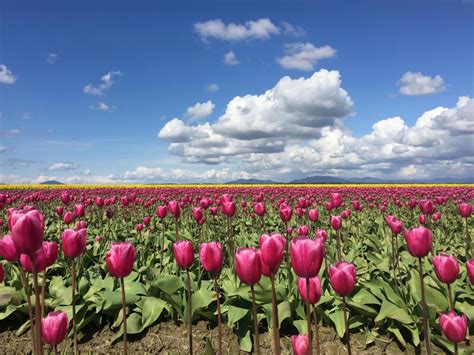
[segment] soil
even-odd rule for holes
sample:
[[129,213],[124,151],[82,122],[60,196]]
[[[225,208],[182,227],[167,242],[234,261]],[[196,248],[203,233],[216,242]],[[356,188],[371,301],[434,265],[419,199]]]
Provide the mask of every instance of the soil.
[[[186,326],[169,321],[157,324],[141,334],[128,336],[128,346],[129,354],[188,354],[189,350]],[[113,342],[114,332],[107,326],[101,328],[89,327],[80,332],[78,340],[78,349],[81,354],[121,354],[123,350],[123,340]],[[359,333],[351,335],[352,354],[398,354],[402,353],[415,354],[420,353],[413,348],[405,350],[396,342],[387,337],[378,338],[373,344],[367,347],[365,345],[365,336]],[[31,346],[30,333],[26,331],[18,337],[15,333],[18,328],[17,324],[7,324],[7,321],[0,325],[0,354],[31,354]],[[217,349],[217,328],[209,329],[209,322],[200,321],[193,325],[193,335],[194,353],[199,354],[214,354],[208,344],[208,340]],[[332,328],[320,327],[321,354],[335,355],[347,353],[347,349]],[[223,348],[225,354],[246,354],[239,349],[237,338],[233,332],[224,325],[223,330]],[[272,333],[265,332],[260,335],[261,354],[272,354]],[[281,336],[282,354],[292,354],[290,336]],[[70,338],[58,346],[58,350],[61,354],[72,353],[72,342]],[[445,354],[443,350],[432,344],[434,354]],[[45,344],[45,354],[52,353],[52,348]],[[466,348],[465,343],[459,349]]]

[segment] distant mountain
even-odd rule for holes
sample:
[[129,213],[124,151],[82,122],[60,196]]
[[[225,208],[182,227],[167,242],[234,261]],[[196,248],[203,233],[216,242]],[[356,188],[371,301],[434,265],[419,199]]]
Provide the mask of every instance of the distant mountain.
[[341,184],[348,183],[348,181],[344,179],[336,177],[330,176],[310,176],[312,177],[308,177],[291,181],[290,184],[320,184],[318,183],[325,184]]
[[49,180],[45,181],[39,184],[42,185],[63,185],[63,183],[55,180]]
[[251,179],[239,179],[231,181],[224,183],[227,184],[277,184],[277,182],[270,180]]

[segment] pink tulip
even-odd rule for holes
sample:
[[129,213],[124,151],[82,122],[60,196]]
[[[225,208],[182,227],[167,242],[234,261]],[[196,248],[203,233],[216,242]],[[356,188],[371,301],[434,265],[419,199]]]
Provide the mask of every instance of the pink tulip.
[[194,219],[198,222],[202,219],[203,219],[203,211],[201,207],[194,207],[192,211]]
[[78,230],[87,228],[87,222],[85,220],[81,220],[77,222],[76,225],[75,229]]
[[215,206],[214,206],[209,209],[211,213],[211,215],[215,216],[216,214],[217,216],[218,208]]
[[2,257],[8,261],[12,262],[14,261],[18,261],[20,257],[20,253],[17,250],[13,241],[13,240],[10,235],[5,235],[0,241],[0,257]]
[[[320,280],[318,276],[309,279],[309,304],[316,304],[319,300],[322,294],[322,290]],[[306,290],[306,278],[298,278],[297,283],[298,290],[300,295],[305,303],[307,303]]]
[[176,219],[180,218],[181,210],[180,206],[177,201],[173,200],[168,203],[168,209],[171,215]]
[[135,259],[136,255],[136,252],[133,246],[130,242],[114,242],[109,250],[106,254],[106,266],[110,274],[114,277],[118,278],[122,278],[128,276],[132,272]]
[[298,276],[304,278],[311,278],[317,276],[320,270],[325,251],[324,243],[322,239],[313,240],[305,238],[294,238],[290,245],[290,254],[292,267]]
[[260,216],[264,216],[266,212],[265,204],[261,202],[257,202],[259,203],[255,204],[254,210],[257,215]]
[[470,281],[471,284],[474,285],[474,258],[472,258],[466,262],[466,266],[468,277]]
[[294,355],[306,355],[310,354],[310,346],[309,342],[308,337],[307,335],[293,335],[291,338],[291,342]]
[[173,250],[175,258],[177,264],[180,268],[187,269],[193,265],[194,261],[194,252],[193,245],[191,241],[178,241],[173,244]]
[[325,202],[325,205],[324,203],[326,211],[329,212],[332,210],[333,206],[331,202],[330,201],[326,201],[328,202]]
[[434,269],[438,279],[442,282],[447,284],[451,284],[456,280],[459,275],[460,270],[459,265],[455,257],[451,255],[449,256],[443,253],[434,257],[433,257],[432,261]]
[[137,232],[141,232],[143,230],[144,226],[142,223],[139,223],[138,225],[137,223],[135,228]]
[[53,265],[55,262],[57,258],[58,254],[58,244],[55,242],[43,242],[43,243],[42,247],[45,254],[45,267],[49,267]]
[[310,221],[315,222],[318,220],[319,216],[318,210],[314,209],[312,209],[308,211],[308,217]]
[[426,215],[430,215],[434,213],[435,212],[435,208],[432,201],[430,200],[421,200],[419,203],[419,207],[423,214]]
[[200,261],[203,267],[208,273],[215,274],[219,273],[221,271],[223,262],[223,258],[221,242],[210,242],[206,243],[199,244]]
[[463,203],[459,205],[459,212],[462,218],[468,218],[471,216],[472,212],[473,209],[471,204],[467,203]]
[[422,214],[423,215],[419,215],[418,219],[420,224],[426,224],[426,216]]
[[334,230],[338,230],[341,229],[342,225],[342,218],[339,216],[331,216],[330,218],[330,222],[331,226]]
[[112,219],[114,214],[113,210],[109,209],[106,211],[106,216],[108,219]]
[[146,215],[143,219],[143,224],[147,226],[151,223],[151,217],[147,216]]
[[279,211],[280,217],[283,222],[287,222],[291,220],[292,214],[292,210],[291,206],[290,206],[285,203],[284,203],[280,205]]
[[38,210],[31,210],[25,213],[18,211],[13,212],[9,218],[9,223],[12,239],[18,252],[29,255],[33,255],[37,250],[41,248],[43,242],[44,224],[44,217]]
[[74,218],[74,214],[71,212],[66,212],[64,215],[63,220],[65,224],[69,224],[73,222]]
[[331,193],[330,195],[330,199],[332,207],[333,208],[337,208],[341,206],[342,204],[342,197],[340,193]]
[[341,218],[343,219],[347,219],[350,215],[351,211],[348,209],[344,209],[346,210],[341,211]]
[[354,265],[345,261],[340,261],[335,266],[331,265],[329,271],[330,282],[332,287],[337,294],[344,297],[349,295],[352,291],[355,285],[356,281],[356,269]]
[[42,331],[41,332],[44,342],[50,345],[56,345],[62,342],[65,338],[67,334],[69,323],[67,316],[65,312],[57,311],[59,312],[50,312],[47,317],[43,318],[41,323],[42,327]]
[[63,252],[66,258],[72,259],[80,256],[84,252],[86,244],[87,237],[87,233],[86,229],[81,229],[77,231],[70,229],[66,229],[61,236]]
[[61,201],[65,204],[69,204],[71,200],[69,195],[66,193],[62,193],[60,197]]
[[403,223],[400,221],[396,219],[394,219],[389,223],[389,227],[392,232],[392,233],[397,234],[401,233],[401,232],[403,229]]
[[405,228],[405,238],[407,245],[408,250],[413,257],[422,257],[426,256],[430,252],[432,245],[432,234],[428,228],[422,227],[417,227],[419,228],[414,228],[409,231]]
[[79,218],[84,216],[85,214],[85,206],[81,204],[79,204],[74,206],[74,215]]
[[55,211],[57,215],[61,217],[62,215],[63,217],[64,209],[62,206],[59,206],[55,208]]
[[456,343],[462,342],[466,338],[467,330],[467,318],[463,313],[461,316],[457,315],[455,311],[449,311],[451,312],[440,314],[439,321],[442,332],[451,342]]
[[263,262],[269,269],[271,273],[276,274],[281,263],[283,259],[286,243],[286,239],[280,234],[273,234],[270,236],[266,234],[262,234],[259,239],[260,254]]
[[320,229],[318,228],[316,232],[316,238],[322,238],[325,243],[327,238],[327,233],[325,229]]
[[165,206],[158,206],[156,210],[156,214],[160,219],[164,219],[166,217],[167,213],[167,207]]
[[259,253],[253,248],[241,248],[243,247],[237,249],[235,256],[235,267],[237,275],[242,282],[248,285],[252,285],[256,283],[260,280],[262,272],[261,269],[261,258]]
[[236,208],[234,202],[230,201],[225,201],[221,203],[221,210],[224,215],[230,218],[232,218],[234,215],[236,211]]
[[[33,261],[35,268],[35,272],[38,273],[44,271],[46,267],[46,255],[43,249],[44,248],[41,248],[37,250],[33,256]],[[20,257],[20,263],[24,270],[25,269],[28,273],[33,273],[33,270],[30,256],[26,254],[21,254]]]
[[296,232],[298,236],[308,236],[309,232],[309,227],[305,225],[301,225],[297,228]]

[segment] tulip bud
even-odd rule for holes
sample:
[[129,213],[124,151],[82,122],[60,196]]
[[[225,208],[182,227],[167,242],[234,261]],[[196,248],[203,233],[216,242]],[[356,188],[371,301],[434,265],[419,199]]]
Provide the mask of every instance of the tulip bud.
[[326,211],[329,212],[332,210],[333,206],[331,202],[330,201],[326,201],[328,202],[325,202],[325,205],[324,203]]
[[279,214],[280,212],[280,217],[283,222],[287,222],[291,220],[292,214],[292,210],[291,206],[290,206],[285,203],[284,203],[280,205]]
[[43,318],[41,323],[42,327],[42,332],[41,332],[44,342],[50,345],[56,345],[60,343],[65,339],[67,332],[69,324],[67,316],[65,312],[58,311],[60,312],[50,312],[47,317]]
[[432,233],[427,228],[423,227],[417,227],[419,228],[414,228],[409,231],[405,228],[405,238],[407,245],[408,250],[413,257],[422,257],[426,256],[430,252],[432,245]]
[[143,219],[143,224],[148,226],[151,222],[151,217],[147,216],[146,215]]
[[35,254],[31,257],[26,254],[21,254],[20,257],[20,263],[24,270],[25,269],[28,273],[33,273],[33,268],[31,262],[32,257],[35,268],[35,273],[39,273],[45,270],[47,261],[46,259],[46,255],[42,247],[35,252]]
[[242,282],[249,285],[252,285],[256,283],[260,280],[262,272],[261,267],[261,258],[259,253],[253,248],[241,248],[243,247],[237,249],[235,256],[235,268],[237,275]]
[[313,240],[305,238],[295,238],[291,241],[290,248],[291,263],[295,272],[299,277],[306,278],[311,278],[317,276],[321,267],[325,251],[324,243],[322,239]]
[[55,208],[55,211],[57,215],[61,217],[62,215],[63,217],[64,209],[62,206],[59,206]]
[[137,232],[141,232],[142,231],[144,227],[143,224],[139,223],[140,224],[136,224],[136,230]]
[[[318,276],[309,279],[309,304],[316,304],[319,300],[322,294],[322,290],[320,280]],[[305,303],[307,302],[306,285],[306,280],[308,279],[302,278],[298,278],[297,283],[298,290],[300,295]]]
[[331,216],[330,219],[330,223],[332,228],[337,231],[337,230],[341,229],[342,225],[342,220],[341,216]]
[[298,236],[308,236],[309,231],[309,227],[305,225],[301,225],[297,228],[296,232]]
[[202,219],[203,219],[203,211],[201,207],[194,207],[192,211],[194,219],[198,222]]
[[63,252],[66,258],[72,259],[80,256],[84,252],[87,238],[87,234],[86,229],[81,229],[77,231],[70,229],[66,229],[61,236]]
[[55,262],[57,258],[58,254],[58,244],[55,242],[43,242],[43,243],[42,247],[45,254],[45,267],[49,267],[53,265]]
[[322,229],[320,229],[318,228],[316,232],[316,238],[322,238],[325,243],[327,238],[327,234],[326,230]]
[[307,335],[293,335],[291,338],[291,342],[294,355],[306,355],[310,354],[310,346],[309,342],[308,337]]
[[471,216],[472,212],[472,205],[468,203],[463,203],[459,205],[459,210],[461,217],[465,218],[469,218]]
[[74,206],[74,215],[77,217],[83,217],[85,214],[85,206],[81,204],[79,204]]
[[37,250],[41,248],[43,242],[44,224],[44,217],[38,210],[31,210],[25,213],[20,211],[16,211],[11,214],[9,221],[12,239],[18,252],[29,255],[33,255]]
[[122,278],[128,276],[132,272],[135,259],[136,255],[136,252],[133,246],[130,242],[116,242],[112,244],[110,249],[106,254],[106,266],[109,272],[113,277]]
[[207,243],[202,243],[199,247],[200,261],[203,267],[208,273],[215,274],[219,273],[221,271],[223,260],[223,256],[222,251],[221,242],[209,242]]
[[349,209],[344,209],[346,210],[341,211],[341,217],[342,219],[346,219],[350,216],[350,212],[351,213]]
[[263,262],[269,269],[271,273],[276,274],[281,263],[283,259],[286,243],[286,239],[280,234],[273,234],[270,236],[265,234],[260,236],[259,241],[260,251],[260,255]]
[[471,284],[474,285],[474,258],[472,258],[466,262],[466,266],[468,277],[470,281]]
[[20,257],[20,254],[16,248],[14,243],[13,240],[10,235],[5,235],[0,241],[0,257],[2,257],[11,262],[18,261]]
[[318,210],[314,209],[310,209],[308,213],[308,218],[309,216],[310,221],[315,222],[318,220],[319,215]]
[[432,201],[430,200],[421,200],[419,203],[419,207],[423,214],[426,215],[430,215],[434,213],[435,212],[435,208]]
[[210,208],[211,215],[215,216],[217,214],[218,210],[219,209],[215,206]]
[[156,215],[161,219],[164,219],[166,217],[167,213],[167,207],[165,206],[158,206],[156,211]]
[[63,220],[65,224],[69,224],[73,222],[74,218],[74,214],[71,212],[66,212],[64,215]]
[[442,332],[450,341],[454,343],[458,343],[464,341],[467,333],[467,318],[463,313],[461,316],[457,315],[455,311],[451,311],[440,315],[439,320],[440,325]]
[[345,261],[339,261],[335,266],[331,265],[329,271],[330,282],[332,287],[336,293],[343,297],[349,295],[352,291],[355,285],[356,281],[356,269],[354,265]]
[[420,224],[426,224],[426,216],[422,214],[423,215],[419,215],[418,219]]
[[168,203],[168,207],[169,211],[173,216],[176,220],[177,219],[180,217],[181,209],[177,201],[173,200]]
[[330,195],[330,199],[332,207],[333,208],[337,208],[341,206],[342,202],[342,197],[340,193],[331,193]]
[[223,214],[230,218],[234,216],[236,209],[234,202],[230,201],[223,201],[221,205],[221,210]]
[[453,283],[459,275],[460,270],[459,265],[455,257],[451,255],[449,256],[445,254],[441,254],[436,256],[432,259],[434,270],[439,280],[444,283],[449,284]]
[[193,245],[191,241],[178,241],[173,244],[173,251],[175,258],[177,264],[180,268],[187,269],[193,265],[194,259],[194,252]]
[[265,204],[261,202],[259,202],[255,205],[254,210],[256,215],[257,214],[259,216],[264,216],[266,212]]

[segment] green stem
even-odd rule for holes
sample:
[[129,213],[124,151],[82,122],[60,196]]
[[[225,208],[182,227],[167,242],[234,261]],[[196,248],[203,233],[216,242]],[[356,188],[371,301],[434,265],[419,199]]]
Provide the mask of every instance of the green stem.
[[123,324],[123,333],[124,351],[124,355],[128,355],[127,338],[127,330],[126,301],[125,290],[124,279],[120,278],[122,298],[122,304]]
[[72,321],[73,325],[73,340],[74,354],[78,354],[77,347],[77,342],[76,321],[76,312],[75,289],[75,260],[73,259],[71,260],[72,266],[72,303],[73,317]]
[[189,349],[189,354],[193,355],[193,351],[192,330],[192,295],[191,291],[190,274],[188,269],[186,269],[187,279],[188,302],[188,329]]
[[36,338],[36,351],[35,351],[37,355],[42,355],[43,353],[42,339],[41,318],[40,298],[38,282],[38,277],[35,263],[33,257],[30,257],[30,260],[33,273],[33,279],[35,291],[35,316]]
[[320,353],[320,346],[319,333],[318,320],[317,318],[316,303],[313,307],[313,314],[315,325],[315,332],[316,350],[316,355],[319,355]]
[[254,324],[254,349],[257,355],[260,355],[260,349],[259,334],[258,323],[256,307],[255,293],[254,289],[254,285],[251,285],[252,303],[253,322]]
[[345,296],[343,296],[343,309],[344,315],[345,331],[345,335],[348,353],[350,355],[352,354],[351,350],[350,341],[349,322],[349,320],[347,314],[347,308]]
[[20,272],[20,276],[25,290],[25,292],[27,299],[28,309],[30,324],[31,335],[32,345],[32,351],[36,353],[36,346],[35,331],[33,317],[33,310],[31,300],[31,293],[29,285],[26,277],[22,267],[21,268],[21,264],[19,267]]
[[216,293],[217,308],[218,318],[218,345],[219,353],[217,354],[221,355],[223,354],[222,349],[222,332],[221,321],[222,323],[221,317],[220,296],[220,289],[217,277],[215,277],[214,280],[215,289]]
[[465,231],[466,237],[467,249],[466,247],[467,260],[470,260],[472,256],[472,244],[468,228],[468,219],[466,216],[465,221]]
[[422,301],[422,310],[424,334],[426,347],[426,351],[428,355],[431,355],[431,350],[429,334],[428,322],[427,315],[427,308],[426,304],[425,291],[423,279],[423,274],[422,259],[423,258],[419,257],[419,272],[420,282]]
[[279,333],[279,329],[278,312],[276,295],[275,288],[275,275],[271,272],[270,279],[271,277],[272,295],[272,320],[274,347],[274,352],[276,355],[280,355],[281,353],[280,338]]
[[309,300],[310,300],[310,282],[309,278],[306,278],[306,315],[307,325],[308,341],[310,345],[309,348],[309,354],[311,355],[312,353],[312,342],[311,321],[311,308]]

